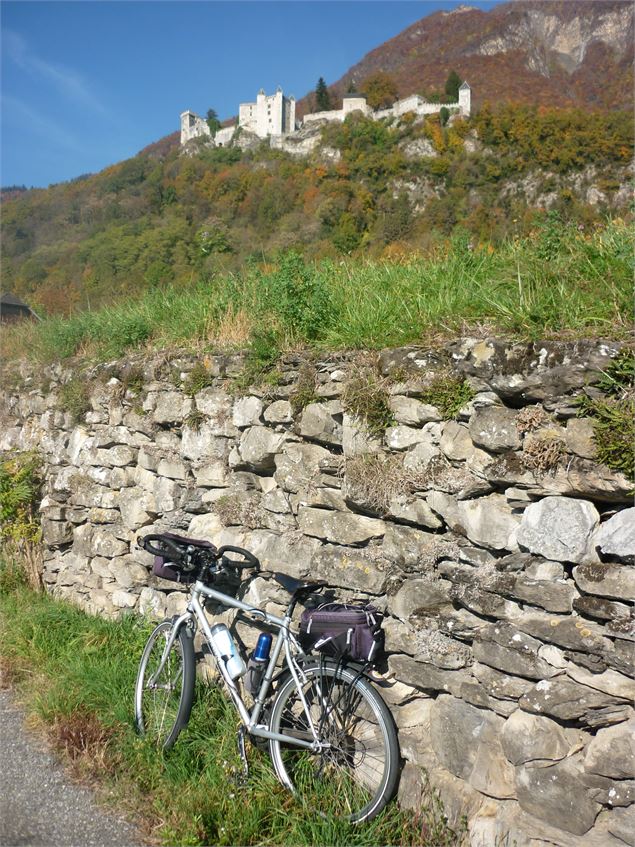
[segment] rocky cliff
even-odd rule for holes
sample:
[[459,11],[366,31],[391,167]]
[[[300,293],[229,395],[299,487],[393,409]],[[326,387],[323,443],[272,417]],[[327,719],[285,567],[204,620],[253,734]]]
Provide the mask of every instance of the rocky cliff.
[[[407,807],[419,806],[426,776],[440,790],[450,821],[466,814],[472,845],[510,844],[615,847],[632,844],[635,830],[635,650],[635,527],[630,480],[599,462],[593,419],[579,416],[579,397],[600,398],[620,345],[595,342],[524,344],[465,338],[437,349],[395,349],[376,355],[341,354],[318,361],[289,356],[263,387],[246,387],[244,360],[238,355],[197,358],[174,354],[113,363],[82,373],[57,366],[37,375],[25,366],[3,395],[2,451],[39,449],[45,462],[45,489],[41,509],[45,549],[44,581],[49,590],[98,614],[117,615],[127,610],[158,617],[183,609],[185,594],[150,574],[151,558],[134,547],[137,534],[167,528],[249,548],[261,558],[263,573],[242,588],[246,596],[275,610],[284,602],[283,591],[268,578],[274,568],[299,577],[327,579],[342,596],[367,596],[386,610],[386,661],[378,681],[397,721],[404,763],[398,798]],[[253,632],[232,622],[245,644],[253,643]]]

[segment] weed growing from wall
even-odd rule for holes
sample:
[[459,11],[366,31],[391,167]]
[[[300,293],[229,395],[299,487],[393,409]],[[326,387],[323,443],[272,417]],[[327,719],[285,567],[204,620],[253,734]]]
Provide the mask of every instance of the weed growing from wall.
[[422,391],[419,397],[423,402],[436,407],[443,418],[447,420],[455,418],[462,407],[468,403],[474,396],[474,392],[465,379],[447,374],[437,376],[426,390]]
[[608,365],[599,384],[600,388],[606,392],[607,397],[592,399],[585,395],[580,398],[580,415],[590,417],[599,460],[613,470],[624,473],[626,477],[635,483],[635,356],[632,350],[623,349]]
[[204,389],[213,385],[214,377],[204,364],[199,362],[195,364],[193,368],[187,376],[183,383],[183,392],[189,396],[193,397]]
[[74,422],[78,422],[84,419],[86,414],[91,410],[90,392],[91,388],[90,384],[80,377],[76,377],[71,379],[60,387],[58,397],[58,403],[61,409],[69,413]]
[[342,404],[347,412],[363,420],[366,424],[370,433],[376,436],[381,436],[387,428],[394,423],[393,413],[390,407],[386,381],[381,378],[373,368],[366,367],[361,369],[349,379],[344,388],[342,396]]
[[308,405],[319,400],[316,390],[316,372],[314,367],[310,363],[305,363],[299,370],[297,382],[289,398],[294,416],[298,416],[303,410]]

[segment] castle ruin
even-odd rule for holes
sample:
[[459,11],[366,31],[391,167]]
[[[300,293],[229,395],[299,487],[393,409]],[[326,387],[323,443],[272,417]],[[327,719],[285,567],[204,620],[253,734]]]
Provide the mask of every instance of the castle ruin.
[[[259,91],[255,102],[241,103],[239,109],[238,123],[221,129],[214,134],[213,141],[216,146],[227,146],[238,128],[248,131],[263,139],[268,138],[276,139],[291,135],[301,129],[320,122],[342,121],[350,114],[356,111],[375,119],[400,117],[409,112],[419,115],[437,114],[443,108],[463,116],[469,116],[471,112],[471,87],[464,81],[459,88],[458,102],[446,103],[431,103],[420,95],[414,94],[396,102],[389,108],[373,111],[369,106],[364,96],[356,93],[343,96],[342,109],[317,112],[305,115],[301,123],[297,123],[295,117],[295,100],[294,96],[286,97],[279,86],[274,95],[266,95],[263,89]],[[213,136],[205,120],[190,110],[181,113],[181,146],[198,136]]]

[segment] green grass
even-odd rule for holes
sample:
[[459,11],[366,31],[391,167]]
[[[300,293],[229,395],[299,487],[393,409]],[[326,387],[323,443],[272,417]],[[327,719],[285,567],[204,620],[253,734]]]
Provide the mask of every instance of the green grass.
[[221,275],[186,289],[153,290],[139,299],[65,319],[51,319],[34,326],[4,331],[5,357],[28,353],[39,362],[53,361],[81,353],[96,359],[112,358],[137,347],[206,346],[209,350],[228,340],[228,321],[242,315],[241,333],[234,340],[239,347],[251,339],[255,359],[266,338],[267,351],[302,344],[320,349],[345,348],[369,349],[413,343],[441,335],[451,336],[476,324],[492,331],[531,339],[551,335],[626,335],[630,329],[633,268],[633,227],[617,219],[589,233],[579,232],[575,226],[551,220],[530,237],[510,240],[498,247],[470,250],[468,244],[457,238],[430,257],[413,256],[398,262],[377,261],[323,262],[311,266],[292,253],[282,257],[277,266],[264,270],[250,265],[238,274]]
[[253,747],[249,749],[250,775],[247,784],[241,787],[235,779],[240,763],[236,747],[237,717],[221,691],[200,684],[191,722],[170,754],[164,755],[136,736],[133,725],[133,693],[137,664],[151,625],[130,615],[115,623],[91,616],[66,603],[28,589],[17,565],[0,563],[0,658],[4,674],[34,722],[43,728],[58,749],[69,758],[76,773],[101,787],[101,793],[140,822],[145,834],[158,843],[173,845],[317,845],[459,845],[461,838],[445,825],[437,798],[431,793],[420,816],[400,811],[394,803],[371,823],[356,827],[318,816],[295,801],[278,783],[267,756]]

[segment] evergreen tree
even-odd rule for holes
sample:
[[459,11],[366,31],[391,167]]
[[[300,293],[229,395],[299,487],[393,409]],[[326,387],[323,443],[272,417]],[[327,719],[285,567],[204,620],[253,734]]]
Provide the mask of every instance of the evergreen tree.
[[462,83],[462,81],[458,74],[453,70],[451,70],[445,82],[445,92],[449,102],[457,102],[458,98],[459,88]]
[[315,90],[317,111],[327,111],[331,109],[331,101],[329,92],[324,79],[320,76]]
[[206,118],[206,122],[213,137],[220,128],[221,128],[221,124],[219,120],[216,111],[211,108],[207,110]]

